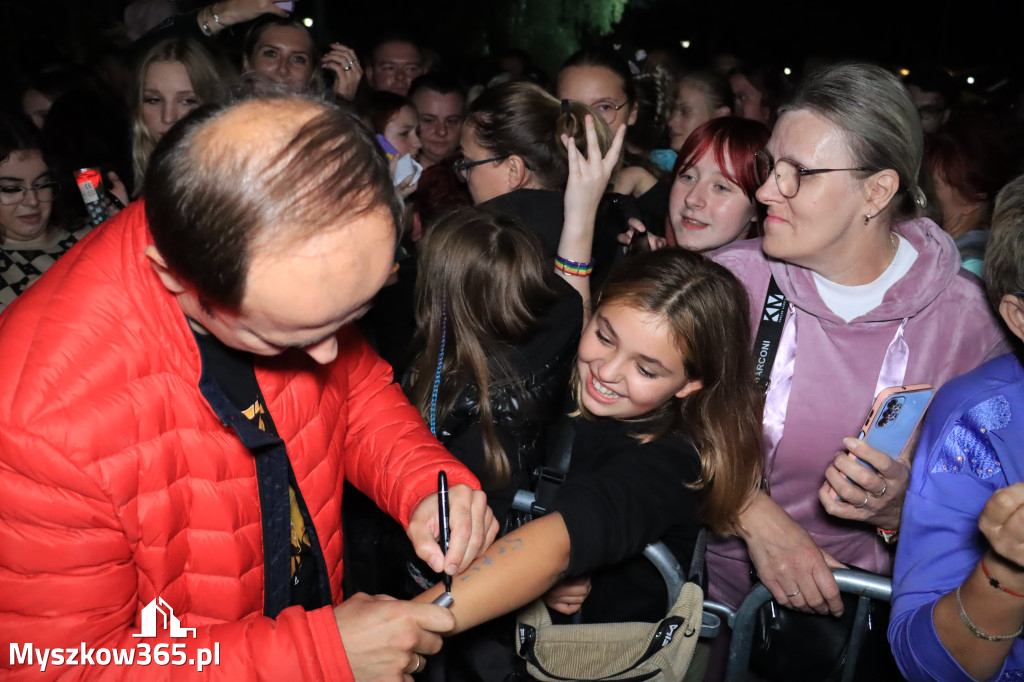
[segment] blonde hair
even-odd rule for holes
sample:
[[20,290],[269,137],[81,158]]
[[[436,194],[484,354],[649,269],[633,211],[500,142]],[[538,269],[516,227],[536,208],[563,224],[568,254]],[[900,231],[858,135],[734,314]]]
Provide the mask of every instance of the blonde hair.
[[226,92],[233,83],[235,75],[224,60],[214,56],[197,41],[186,38],[169,38],[155,43],[142,55],[134,70],[132,110],[132,160],[136,187],[141,188],[148,162],[157,142],[149,132],[143,118],[143,100],[147,73],[152,64],[161,62],[180,63],[185,69],[195,93],[201,104],[219,103],[222,99],[222,93]]

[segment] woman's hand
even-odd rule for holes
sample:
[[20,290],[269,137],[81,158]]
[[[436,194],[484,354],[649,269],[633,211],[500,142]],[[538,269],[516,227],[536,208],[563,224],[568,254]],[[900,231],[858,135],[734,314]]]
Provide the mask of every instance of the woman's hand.
[[646,233],[646,237],[651,250],[657,250],[667,246],[667,240],[663,237],[658,236],[647,232],[645,225],[639,220],[631,217],[628,221],[629,230],[617,236],[617,241],[627,247],[629,246],[636,233]]
[[[826,481],[819,490],[819,499],[828,513],[841,518],[859,521],[888,530],[898,530],[904,501],[910,477],[910,448],[905,449],[899,458],[895,459],[871,447],[859,438],[845,438],[844,443],[849,452],[838,452],[825,474]],[[858,457],[877,469],[872,471],[858,462]]]
[[593,117],[589,115],[584,118],[587,143],[587,153],[586,158],[577,148],[575,140],[566,135],[562,135],[562,142],[567,147],[569,172],[564,201],[566,225],[573,227],[585,227],[588,223],[591,230],[600,200],[606,191],[612,174],[618,161],[625,133],[624,125],[617,133],[606,155],[601,154]]
[[353,99],[363,74],[361,65],[354,51],[347,46],[337,43],[333,43],[330,50],[321,60],[321,67],[334,73],[335,77],[333,91],[341,97],[348,100]]
[[765,493],[760,491],[740,515],[739,534],[746,542],[750,556],[760,580],[770,591],[779,604],[802,611],[839,616],[843,614],[843,604],[838,586],[830,569],[846,567],[819,547],[805,530]]
[[1024,587],[1024,483],[1020,482],[998,490],[990,497],[983,510],[978,522],[979,528],[989,542],[993,551],[1016,569],[1016,576],[1019,587]]
[[561,581],[544,594],[542,598],[544,602],[549,608],[565,615],[571,615],[579,611],[591,590],[591,581],[589,576],[582,576]]
[[[282,17],[289,17],[290,13],[274,4],[274,0],[221,0],[210,5],[211,9],[216,4],[216,11],[221,21],[221,26],[225,27],[252,20],[266,14],[272,14]],[[212,31],[216,31],[219,27],[212,20],[208,23]]]

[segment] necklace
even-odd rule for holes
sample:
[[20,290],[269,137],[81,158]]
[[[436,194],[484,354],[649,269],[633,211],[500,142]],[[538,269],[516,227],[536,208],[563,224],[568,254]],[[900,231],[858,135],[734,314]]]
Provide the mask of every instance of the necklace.
[[898,251],[898,240],[896,239],[894,234],[890,230],[890,240],[892,248],[892,254],[890,260],[889,266],[887,268],[892,265],[894,261]]

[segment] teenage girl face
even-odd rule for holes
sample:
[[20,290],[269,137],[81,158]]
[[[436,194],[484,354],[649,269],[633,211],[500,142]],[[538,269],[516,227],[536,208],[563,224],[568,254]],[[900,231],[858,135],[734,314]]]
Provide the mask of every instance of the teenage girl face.
[[557,98],[582,102],[589,106],[608,123],[613,134],[624,125],[631,125],[635,122],[637,114],[635,105],[629,105],[623,81],[619,75],[607,68],[599,66],[572,66],[564,69],[559,73],[557,87]]
[[416,111],[410,107],[404,106],[389,120],[383,132],[384,138],[394,146],[400,156],[407,154],[416,155],[422,147],[417,131],[418,119]]
[[740,186],[730,180],[715,161],[713,150],[709,148],[692,167],[683,170],[678,174],[671,189],[669,201],[669,221],[678,245],[689,250],[701,252],[712,250],[741,238],[749,228],[756,216],[754,203],[746,194]]
[[151,63],[146,71],[143,87],[142,100],[142,119],[152,138],[158,140],[179,120],[201,104],[184,65],[179,62],[161,62]]
[[[30,190],[24,193],[20,202],[9,205],[0,205],[0,232],[8,243],[30,243],[41,239],[46,235],[51,214],[52,202],[39,201],[37,192]],[[27,188],[38,187],[52,181],[50,172],[39,150],[13,151],[9,157],[0,164],[0,185]]]
[[700,389],[703,383],[687,378],[683,363],[683,357],[673,342],[670,330],[663,317],[620,303],[611,302],[600,306],[583,333],[578,351],[577,368],[581,383],[581,399],[583,406],[595,416],[625,419],[644,415],[660,407],[674,397],[683,398]]

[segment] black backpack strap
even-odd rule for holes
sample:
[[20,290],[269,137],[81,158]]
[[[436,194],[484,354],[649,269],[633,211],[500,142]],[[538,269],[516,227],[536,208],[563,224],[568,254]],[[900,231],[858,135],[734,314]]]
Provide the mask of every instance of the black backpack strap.
[[574,421],[565,417],[556,425],[552,448],[544,466],[540,467],[535,485],[535,497],[532,507],[532,513],[536,516],[544,515],[552,503],[560,486],[564,482],[570,463],[575,435]]

